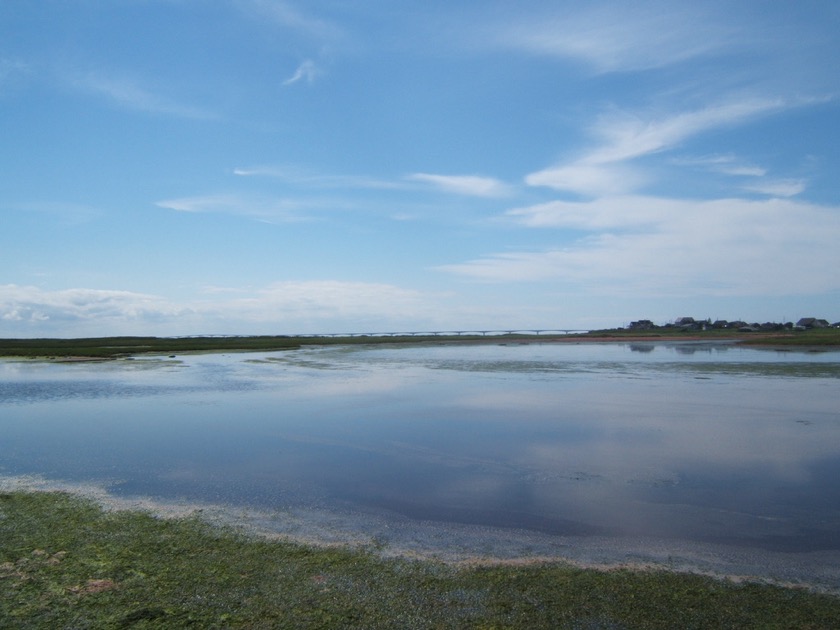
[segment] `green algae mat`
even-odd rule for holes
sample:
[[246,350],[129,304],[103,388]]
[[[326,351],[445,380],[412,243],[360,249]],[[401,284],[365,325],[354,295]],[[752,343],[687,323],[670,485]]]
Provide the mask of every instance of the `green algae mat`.
[[205,523],[198,518],[163,519],[142,512],[106,511],[88,500],[63,493],[17,492],[0,494],[0,628],[656,628],[836,628],[840,617],[840,597],[763,584],[741,584],[694,575],[652,571],[588,570],[558,564],[459,567],[430,561],[381,558],[374,549],[316,548],[258,538]]

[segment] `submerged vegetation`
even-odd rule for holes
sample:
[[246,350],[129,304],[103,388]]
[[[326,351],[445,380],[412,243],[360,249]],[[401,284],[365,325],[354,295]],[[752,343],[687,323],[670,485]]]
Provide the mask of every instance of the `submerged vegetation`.
[[414,334],[327,336],[206,336],[184,337],[112,337],[69,339],[0,339],[0,356],[59,359],[75,358],[106,359],[118,358],[147,353],[217,352],[222,351],[274,351],[298,348],[307,345],[332,345],[390,343],[427,343],[573,340],[636,339],[642,338],[651,340],[684,338],[714,340],[730,340],[747,344],[815,346],[840,346],[840,328],[829,327],[804,330],[741,332],[730,329],[686,330],[664,327],[657,327],[650,330],[614,329],[568,334],[514,332],[501,334]]
[[840,597],[757,583],[738,583],[695,575],[650,571],[584,569],[553,563],[512,566],[456,566],[430,561],[381,558],[374,549],[318,548],[262,539],[209,525],[194,517],[165,520],[144,512],[105,512],[88,500],[62,493],[13,492],[0,495],[0,623],[3,627],[38,628],[308,628],[674,628],[727,627],[750,628],[830,628],[840,616]]

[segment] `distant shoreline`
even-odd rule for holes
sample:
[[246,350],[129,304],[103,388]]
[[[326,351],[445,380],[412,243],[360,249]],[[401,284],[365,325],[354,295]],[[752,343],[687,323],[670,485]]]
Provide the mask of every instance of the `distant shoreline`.
[[220,352],[277,351],[297,349],[304,346],[395,344],[405,345],[463,343],[624,343],[702,341],[713,341],[752,345],[809,348],[825,348],[840,347],[840,328],[824,328],[802,331],[737,332],[733,330],[718,330],[675,332],[667,329],[656,330],[645,333],[626,329],[613,329],[567,334],[532,334],[520,333],[489,335],[476,334],[424,335],[280,336],[202,337],[113,337],[66,339],[0,339],[0,358],[25,358],[68,362],[117,359],[147,354],[172,354],[192,352]]

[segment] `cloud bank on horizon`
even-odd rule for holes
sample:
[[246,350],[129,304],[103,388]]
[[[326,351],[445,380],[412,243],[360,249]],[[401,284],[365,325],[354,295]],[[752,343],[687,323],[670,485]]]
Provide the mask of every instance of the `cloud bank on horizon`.
[[810,316],[840,320],[840,190],[840,109],[840,5],[826,0],[795,3],[571,2],[383,2],[364,0],[340,7],[331,2],[282,0],[91,2],[47,0],[0,4],[0,337],[136,334],[268,334],[408,330],[611,327],[644,318],[664,323],[682,315],[772,322]]

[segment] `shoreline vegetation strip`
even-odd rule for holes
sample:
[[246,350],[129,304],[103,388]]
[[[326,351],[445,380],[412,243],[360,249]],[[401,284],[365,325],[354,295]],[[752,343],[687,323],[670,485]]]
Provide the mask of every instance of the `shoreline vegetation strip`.
[[0,339],[0,357],[32,358],[58,360],[110,359],[123,358],[141,354],[238,351],[274,351],[298,349],[303,346],[367,344],[476,343],[533,342],[605,342],[724,341],[742,344],[787,347],[831,348],[840,347],[840,328],[826,328],[801,331],[740,333],[730,330],[719,330],[680,332],[664,329],[643,333],[621,329],[603,330],[569,334],[530,334],[518,333],[491,335],[396,335],[378,336],[372,335],[334,336],[234,336],[228,337],[204,336],[171,338],[167,337],[117,337],[62,339]]
[[840,597],[808,590],[656,570],[588,569],[560,563],[542,563],[517,566],[455,566],[429,560],[381,557],[374,548],[322,548],[249,536],[233,528],[209,525],[197,516],[163,519],[142,511],[106,511],[89,499],[61,492],[12,491],[0,493],[0,623],[5,627],[50,628],[286,628],[596,628],[832,628],[840,617]]

